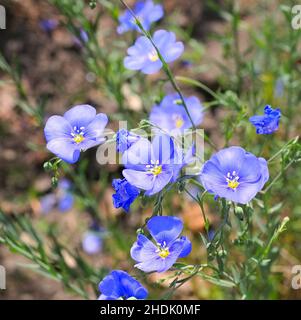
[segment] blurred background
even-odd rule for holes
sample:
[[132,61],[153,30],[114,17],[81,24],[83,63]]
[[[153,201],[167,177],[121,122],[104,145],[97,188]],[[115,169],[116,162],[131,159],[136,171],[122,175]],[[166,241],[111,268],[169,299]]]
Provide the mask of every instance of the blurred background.
[[[162,97],[163,90],[171,90],[161,73],[147,77],[124,70],[122,63],[127,48],[136,37],[135,32],[121,36],[116,33],[118,12],[124,10],[118,1],[95,1],[97,7],[92,9],[94,1],[37,0],[11,1],[0,0],[6,11],[6,29],[0,31],[0,227],[0,264],[5,266],[7,274],[6,291],[0,291],[0,299],[66,299],[95,298],[98,283],[109,270],[116,268],[138,274],[150,289],[152,298],[157,298],[168,289],[168,275],[153,274],[147,277],[134,270],[128,251],[135,238],[136,230],[152,212],[153,204],[150,200],[136,201],[130,214],[113,208],[111,179],[120,177],[122,168],[117,165],[100,166],[96,160],[95,149],[86,152],[76,166],[64,165],[56,170],[45,171],[44,163],[52,157],[46,150],[43,129],[46,119],[53,114],[62,114],[71,106],[81,103],[91,104],[100,112],[107,113],[110,118],[109,128],[116,130],[118,120],[128,119],[133,129],[147,116],[152,105]],[[203,101],[206,111],[202,127],[218,148],[238,144],[252,152],[269,158],[300,133],[300,50],[299,33],[290,27],[290,1],[250,1],[162,0],[166,15],[155,28],[164,28],[174,31],[185,44],[185,54],[172,67],[175,74],[200,81],[214,91],[224,93],[225,105],[215,103],[209,93],[197,87],[181,84],[186,95],[196,95]],[[235,242],[236,232],[228,230],[227,238],[232,247],[231,259],[241,263],[255,252],[261,236],[266,240],[272,229],[285,215],[291,218],[287,231],[279,238],[270,258],[273,262],[265,278],[265,269],[255,277],[251,298],[288,299],[301,299],[301,290],[291,289],[291,266],[301,264],[301,208],[300,204],[301,178],[299,163],[290,165],[255,211],[253,228],[257,238],[252,244]],[[187,235],[193,239],[194,249],[191,257],[186,259],[189,264],[206,260],[206,253],[199,234],[204,232],[204,223],[199,206],[182,193],[175,191],[166,197],[163,210],[181,217],[185,223]],[[174,299],[213,299],[238,298],[237,289],[222,287],[196,277],[174,292]],[[253,127],[248,124],[248,117],[261,112],[266,104],[281,108],[283,115],[279,131],[268,140],[256,135]],[[221,222],[214,201],[208,198],[205,209],[213,232]],[[271,166],[271,176],[275,177],[286,165],[280,161]],[[289,156],[297,156],[298,148],[291,148]],[[208,147],[205,156],[206,160],[214,152]],[[74,289],[68,284],[79,280]],[[56,183],[58,173],[58,188],[53,187],[52,182]]]

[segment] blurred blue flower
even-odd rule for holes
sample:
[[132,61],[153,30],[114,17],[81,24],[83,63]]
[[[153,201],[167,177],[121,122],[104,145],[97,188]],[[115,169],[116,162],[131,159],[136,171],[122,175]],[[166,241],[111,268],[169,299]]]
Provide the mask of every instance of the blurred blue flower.
[[78,105],[65,112],[64,116],[60,116],[56,115],[52,116],[48,119],[44,129],[44,132],[47,143],[47,149],[66,162],[70,163],[74,163],[78,161],[81,151],[85,151],[90,148],[100,144],[104,142],[103,132],[106,125],[107,125],[108,119],[106,115],[102,113],[96,115],[96,111],[95,108],[89,105]]
[[[156,4],[151,0],[144,1],[138,1],[133,9],[133,12],[140,22],[145,30],[148,31],[150,28],[152,23],[158,21],[163,17],[164,13],[163,6],[160,4]],[[120,34],[124,33],[128,31],[133,30],[141,31],[137,25],[133,16],[131,12],[127,9],[123,14],[119,16],[119,20],[120,24],[117,29],[117,32]]]
[[[177,93],[173,93],[168,95],[163,98],[162,102],[158,105],[153,106],[150,115],[150,122],[165,130],[169,133],[176,134],[176,132],[183,133],[185,129],[188,129],[192,127],[192,125],[183,105],[180,97]],[[198,98],[193,96],[187,98],[183,97],[195,125],[199,125],[203,119],[203,107]]]
[[178,258],[185,258],[191,251],[191,243],[188,238],[183,236],[179,237],[183,228],[183,223],[179,218],[167,216],[156,216],[147,221],[147,227],[151,235],[155,239],[155,244],[142,234],[138,235],[137,240],[131,248],[131,257],[139,263],[134,266],[145,272],[164,272],[171,268]]
[[174,175],[174,169],[178,169],[178,163],[175,163],[175,152],[173,140],[169,135],[156,135],[152,142],[144,138],[141,138],[135,143],[123,154],[122,161],[126,168],[122,171],[123,175],[130,184],[138,188],[146,191],[145,195],[150,196],[162,190],[172,179]]
[[[134,46],[130,47],[127,52],[128,56],[124,60],[124,64],[127,69],[134,70],[140,70],[146,74],[152,74],[160,70],[163,65],[160,59],[156,50],[150,40],[146,36],[141,36],[135,42]],[[160,52],[162,56],[167,63],[171,63],[181,56],[184,50],[184,46],[182,42],[176,42],[176,37],[174,33],[163,30],[159,30],[154,33],[153,40],[154,43]]]
[[54,19],[43,19],[45,20],[41,20],[39,23],[40,28],[45,32],[49,34],[54,30],[55,30],[58,25],[58,21]]
[[129,211],[130,207],[130,206],[135,200],[138,196],[140,192],[139,189],[132,185],[125,179],[114,179],[112,185],[116,192],[112,197],[113,199],[113,204],[115,208],[119,208],[121,207],[127,212]]
[[71,182],[67,179],[63,179],[59,181],[58,186],[55,191],[55,192],[48,194],[40,198],[41,211],[44,215],[48,213],[52,210],[57,207],[57,208],[60,212],[64,212],[68,211],[73,207],[74,201],[74,197],[71,191],[72,186]]
[[213,155],[209,161],[205,162],[200,177],[202,183],[205,189],[216,196],[238,203],[245,204],[252,200],[263,187],[269,178],[269,173],[266,160],[262,158],[258,158],[240,147],[233,146],[222,150]]
[[85,252],[90,255],[93,255],[98,253],[102,251],[103,245],[103,239],[106,233],[107,232],[96,223],[93,223],[89,229],[83,234],[82,241],[82,247]]
[[282,78],[280,76],[276,81],[276,82],[274,90],[274,95],[276,98],[280,98],[283,97],[284,91],[284,82]]
[[281,118],[281,113],[280,109],[273,109],[271,106],[267,105],[264,109],[264,115],[256,115],[249,118],[249,121],[255,126],[257,135],[258,134],[271,134],[276,131],[278,130],[280,118]]
[[122,153],[127,150],[130,146],[139,140],[141,138],[137,135],[132,133],[125,129],[120,129],[117,133],[116,138],[116,142],[117,152],[121,152]]
[[40,198],[40,203],[41,211],[43,214],[47,214],[54,209],[55,205],[56,205],[57,201],[56,195],[52,193],[50,193]]
[[148,292],[137,280],[132,277],[126,272],[119,270],[114,270],[101,281],[99,285],[99,290],[101,293],[99,300],[121,300],[136,299],[143,300],[148,296]]
[[74,36],[73,39],[74,43],[77,47],[82,48],[83,46],[83,44],[87,43],[89,41],[89,37],[87,32],[82,28],[80,28],[78,32],[79,34],[79,36]]

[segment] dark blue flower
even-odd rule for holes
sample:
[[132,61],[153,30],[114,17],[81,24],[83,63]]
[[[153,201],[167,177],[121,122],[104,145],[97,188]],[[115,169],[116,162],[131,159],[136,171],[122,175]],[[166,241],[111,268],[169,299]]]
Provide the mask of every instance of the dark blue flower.
[[45,32],[50,34],[58,25],[58,21],[54,19],[43,19],[45,20],[41,20],[39,24],[40,28]]
[[125,129],[121,129],[117,132],[116,139],[116,144],[117,152],[121,152],[122,153],[125,151],[132,145],[140,139],[141,138],[137,135],[132,133]]
[[[153,107],[150,116],[150,122],[165,130],[169,133],[174,135],[178,132],[179,133],[183,133],[185,129],[188,129],[192,127],[191,122],[183,105],[179,95],[175,93],[165,96],[160,104]],[[198,98],[193,96],[186,98],[184,98],[186,105],[195,125],[199,125],[203,119],[203,107]]]
[[115,208],[119,208],[122,207],[125,211],[129,212],[130,206],[135,200],[138,196],[140,192],[139,189],[132,185],[125,179],[114,179],[112,185],[116,192],[112,197],[113,199],[113,204]]
[[96,111],[95,108],[89,105],[79,105],[72,108],[62,116],[55,115],[50,117],[47,122],[44,129],[45,136],[47,143],[47,149],[63,160],[69,163],[74,163],[78,161],[80,154],[80,152],[105,142],[103,134],[104,129],[108,121],[107,115],[101,113],[96,115]]
[[280,109],[274,109],[270,106],[268,104],[264,109],[264,115],[257,115],[250,117],[249,121],[255,126],[257,135],[258,134],[271,134],[276,131],[278,130],[280,118],[281,118],[281,113]]
[[120,300],[137,299],[141,300],[145,299],[148,295],[148,291],[135,279],[125,272],[120,270],[114,270],[101,281],[99,285],[99,290],[101,293],[99,300]]
[[137,238],[137,242],[135,242],[131,249],[131,255],[134,260],[139,263],[134,266],[145,272],[164,272],[171,268],[178,258],[185,258],[191,251],[191,243],[187,237],[182,236],[180,237],[183,227],[182,221],[178,217],[162,216],[157,216],[150,219],[147,223],[147,227],[151,235],[155,239],[155,244],[151,241],[143,234],[139,234]]
[[63,179],[59,181],[58,186],[55,191],[54,193],[51,193],[44,196],[40,199],[41,210],[43,214],[47,214],[48,213],[56,207],[57,207],[60,212],[64,212],[68,211],[73,207],[74,201],[74,197],[71,191],[72,186],[71,182],[67,179]]
[[[158,55],[156,50],[150,40],[145,36],[141,36],[135,42],[134,46],[130,47],[127,52],[128,56],[124,60],[124,65],[127,69],[134,70],[140,70],[146,74],[152,74],[160,70],[163,65]],[[175,34],[173,32],[169,32],[165,30],[159,30],[154,33],[153,40],[154,43],[160,52],[166,63],[170,63],[174,61],[181,56],[184,50],[184,46],[182,42],[177,42]]]
[[[159,4],[154,4],[152,0],[148,0],[144,1],[138,1],[133,9],[133,12],[143,26],[144,30],[148,31],[150,28],[152,23],[157,21],[161,19],[164,15],[163,6]],[[119,20],[120,24],[117,29],[117,32],[120,34],[124,33],[128,31],[133,30],[141,31],[137,25],[133,16],[131,12],[127,9],[123,14],[119,16]]]
[[269,173],[266,160],[262,158],[258,158],[252,154],[244,150],[243,148],[234,146],[222,150],[213,155],[209,161],[205,162],[200,177],[202,183],[205,189],[216,196],[238,203],[245,204],[252,200],[263,187],[269,177]]

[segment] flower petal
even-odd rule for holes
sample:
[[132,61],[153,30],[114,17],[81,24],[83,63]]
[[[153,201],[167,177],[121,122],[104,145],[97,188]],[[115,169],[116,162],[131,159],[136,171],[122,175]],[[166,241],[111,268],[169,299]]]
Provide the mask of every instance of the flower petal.
[[157,193],[163,189],[171,180],[173,176],[173,171],[163,171],[163,172],[156,176],[154,176],[154,178],[153,187],[145,193],[145,195],[150,196],[151,196]]
[[103,132],[108,122],[108,118],[106,114],[100,113],[101,114],[97,114],[96,116],[86,129],[85,134],[85,138],[90,139],[99,139],[97,138],[103,137]]
[[64,118],[71,124],[72,128],[76,126],[76,127],[80,128],[81,127],[87,127],[94,119],[96,115],[96,111],[95,108],[89,105],[78,105],[73,107],[64,114]]
[[183,258],[189,255],[192,249],[192,245],[190,241],[186,236],[182,236],[180,239],[182,242],[183,240],[183,247],[181,252],[179,256],[179,258]]
[[147,223],[147,227],[150,233],[157,243],[163,244],[165,242],[167,246],[172,242],[177,239],[177,238],[180,234],[181,233],[183,228],[183,224],[181,220],[180,219],[176,217],[166,216],[155,216],[150,219]]
[[160,164],[170,164],[171,162],[170,160],[173,158],[174,154],[174,143],[172,139],[169,135],[163,134],[157,134],[154,138],[152,142],[152,146],[153,154],[154,158],[151,160],[156,161],[158,160]]
[[157,247],[145,236],[142,234],[137,235],[137,240],[133,245],[130,252],[132,257],[135,261],[140,262],[156,258],[158,255],[157,251]]
[[122,173],[123,175],[130,184],[136,187],[144,190],[148,190],[153,188],[155,178],[153,177],[155,176],[144,171],[138,171],[130,169],[124,169]]
[[152,151],[151,144],[148,139],[142,138],[135,143],[125,151],[122,157],[122,162],[126,168],[132,169],[141,170],[141,171],[146,170],[146,165],[150,164],[153,157]]
[[61,138],[57,138],[50,141],[49,141],[47,145],[47,149],[64,161],[72,164],[78,161],[80,154],[80,150],[77,149],[76,145],[72,143],[71,139]]
[[154,62],[148,61],[145,64],[141,69],[142,72],[146,74],[152,74],[157,72],[161,69],[163,65],[161,61],[159,60],[158,60]]
[[70,124],[64,117],[55,115],[49,118],[46,123],[44,130],[45,137],[47,142],[48,142],[53,139],[60,138],[70,138],[71,136],[72,129]]

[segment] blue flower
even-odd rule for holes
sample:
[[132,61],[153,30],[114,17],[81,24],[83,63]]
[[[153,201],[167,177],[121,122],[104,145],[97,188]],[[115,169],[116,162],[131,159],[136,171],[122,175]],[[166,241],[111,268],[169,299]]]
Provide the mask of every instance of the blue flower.
[[85,252],[90,255],[96,254],[100,252],[101,252],[103,245],[103,237],[105,236],[105,232],[103,228],[99,227],[99,225],[95,223],[83,234],[82,241],[82,247]]
[[267,105],[264,109],[264,115],[260,115],[260,116],[256,115],[249,118],[249,121],[255,126],[257,135],[258,134],[271,134],[274,132],[278,130],[280,118],[281,118],[281,113],[280,109],[273,109],[271,106]]
[[130,184],[142,190],[146,190],[145,195],[150,196],[160,191],[173,179],[175,170],[178,170],[178,163],[175,163],[175,150],[173,141],[171,137],[166,135],[156,135],[152,142],[144,138],[141,138],[135,143],[123,154],[122,161],[126,168],[122,171],[123,175]]
[[127,150],[130,146],[139,140],[141,138],[137,135],[132,133],[125,129],[121,129],[117,132],[116,139],[116,144],[117,152],[121,152],[122,153]]
[[62,116],[55,115],[50,117],[47,122],[44,129],[45,136],[47,143],[47,149],[66,162],[70,163],[74,163],[78,161],[80,154],[80,152],[105,142],[105,138],[103,136],[103,132],[108,120],[107,116],[101,113],[96,115],[96,111],[95,108],[89,105],[79,105],[72,108]]
[[43,214],[47,214],[48,213],[56,207],[57,207],[60,212],[64,212],[68,211],[73,207],[74,201],[74,197],[71,191],[72,186],[71,182],[67,179],[63,179],[61,180],[60,180],[57,188],[54,193],[51,193],[44,196],[40,199],[41,210]]
[[[150,28],[152,23],[158,21],[163,17],[164,13],[163,6],[159,4],[154,4],[152,0],[148,0],[144,1],[138,1],[135,6],[133,10],[134,14],[138,18],[144,29],[144,30],[148,31]],[[127,9],[119,18],[120,25],[118,26],[117,31],[120,34],[124,33],[131,30],[135,30],[140,31],[140,29],[137,25],[133,16],[131,12]]]
[[[134,46],[130,47],[127,52],[128,56],[124,60],[124,64],[127,69],[134,70],[140,70],[146,74],[152,74],[160,70],[163,65],[158,55],[156,50],[150,40],[146,36],[141,36],[135,42]],[[181,56],[184,50],[184,46],[182,42],[176,42],[176,37],[174,33],[163,30],[159,30],[154,33],[153,39],[154,43],[160,52],[162,56],[167,63],[171,63]]]
[[245,204],[252,200],[263,187],[269,178],[269,173],[266,160],[262,158],[258,158],[240,147],[233,146],[222,150],[213,155],[209,161],[205,162],[204,166],[203,166],[200,178],[205,189],[216,196],[238,203]]
[[179,237],[183,228],[183,223],[179,218],[167,216],[157,216],[150,219],[147,223],[147,227],[151,235],[155,239],[155,244],[151,241],[143,234],[139,234],[137,238],[137,242],[135,242],[131,249],[131,255],[134,260],[139,263],[134,266],[145,272],[164,272],[171,268],[178,258],[185,258],[191,251],[191,242],[184,236]]
[[116,192],[112,197],[113,199],[113,204],[115,208],[119,208],[122,207],[125,211],[129,212],[130,206],[138,196],[140,192],[139,189],[132,185],[125,179],[114,179],[112,185]]
[[45,32],[49,34],[58,26],[58,24],[57,20],[53,19],[43,19],[45,20],[41,20],[39,24],[40,28]]
[[78,31],[79,36],[74,36],[73,39],[75,46],[80,47],[78,48],[82,48],[84,44],[88,42],[89,41],[89,37],[87,32],[82,28],[81,27]]
[[101,281],[99,285],[99,290],[101,293],[99,300],[121,300],[136,299],[143,300],[148,296],[148,292],[137,280],[132,277],[126,272],[119,270],[114,270]]
[[41,211],[43,214],[47,214],[54,209],[55,206],[57,201],[56,196],[55,194],[51,193],[40,198],[40,205]]
[[[153,107],[150,116],[150,121],[162,129],[174,134],[177,132],[182,134],[184,130],[193,127],[183,105],[180,96],[176,93],[165,96],[160,104]],[[203,119],[203,107],[197,97],[192,96],[187,98],[184,97],[184,100],[195,125],[199,125]]]
[[274,96],[275,98],[279,98],[283,97],[284,91],[284,82],[282,78],[278,78],[276,81],[274,89]]

